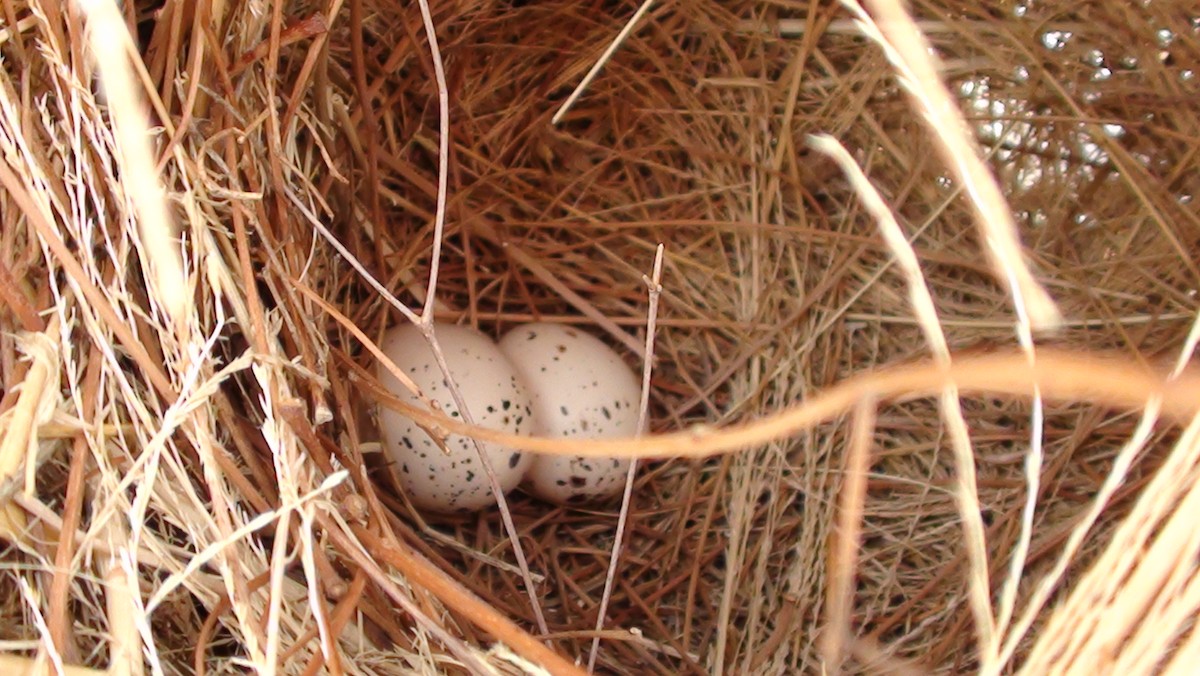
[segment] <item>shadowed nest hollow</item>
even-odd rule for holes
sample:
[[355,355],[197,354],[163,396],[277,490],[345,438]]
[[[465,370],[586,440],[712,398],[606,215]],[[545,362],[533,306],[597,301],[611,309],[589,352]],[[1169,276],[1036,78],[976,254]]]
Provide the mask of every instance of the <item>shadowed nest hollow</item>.
[[[1078,2],[1065,9],[1032,2],[819,3],[799,1],[427,0],[45,2],[0,0],[0,334],[3,578],[2,665],[65,664],[81,673],[522,673],[582,673],[596,638],[598,673],[1184,673],[1200,659],[1194,515],[1200,468],[1190,362],[1199,276],[1200,12],[1188,2]],[[434,316],[497,335],[528,320],[572,324],[612,344],[635,371],[651,365],[648,440],[628,507],[614,568],[620,500],[563,508],[514,491],[508,505],[526,574],[498,509],[441,517],[413,511],[393,482],[372,420],[381,398],[369,344],[407,317],[381,291],[420,314],[437,254]],[[1030,289],[1047,292],[1062,319],[1053,332],[1036,329]],[[1004,257],[1005,222],[1010,211],[1024,255]],[[662,245],[660,287],[650,278]]]

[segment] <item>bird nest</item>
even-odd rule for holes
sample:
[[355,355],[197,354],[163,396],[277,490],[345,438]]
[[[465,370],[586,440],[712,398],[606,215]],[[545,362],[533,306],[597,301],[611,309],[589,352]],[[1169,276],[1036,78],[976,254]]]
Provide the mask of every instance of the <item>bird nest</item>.
[[[1083,4],[895,2],[473,0],[95,1],[0,1],[0,376],[0,524],[4,666],[52,665],[69,673],[621,673],[1187,673],[1200,659],[1196,589],[1200,381],[1188,368],[1197,338],[1200,15],[1185,2]],[[413,509],[393,480],[374,425],[375,411],[398,403],[377,385],[377,341],[391,325],[435,321],[471,324],[492,337],[529,320],[570,324],[606,340],[645,378],[648,433],[632,440],[530,440],[542,451],[639,458],[629,499],[559,507],[516,491],[498,508],[443,517]],[[485,438],[489,433],[430,411],[424,424]]]

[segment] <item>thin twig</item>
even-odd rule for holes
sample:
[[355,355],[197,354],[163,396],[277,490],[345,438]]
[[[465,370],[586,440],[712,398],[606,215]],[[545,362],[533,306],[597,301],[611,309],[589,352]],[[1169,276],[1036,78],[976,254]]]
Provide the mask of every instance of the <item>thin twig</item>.
[[[647,330],[643,363],[642,381],[637,428],[637,435],[644,435],[648,430],[650,392],[659,298],[662,292],[661,279],[665,246],[661,243],[657,246],[651,277],[642,277],[648,288]],[[593,638],[587,668],[589,674],[593,672],[598,654],[601,633],[603,629],[616,575],[632,499],[632,495],[638,464],[637,458],[629,462],[616,531],[595,628],[596,634]]]
[[611,58],[614,53],[632,32],[642,18],[651,8],[655,0],[643,0],[642,4],[591,68],[580,83],[558,110],[552,118],[551,123],[557,125],[581,96],[603,67]]
[[[78,542],[76,532],[82,519],[82,506],[85,502],[85,474],[90,456],[87,439],[82,433],[76,432],[71,447],[66,493],[61,509],[62,524],[58,531],[58,541],[54,559],[55,570],[49,596],[49,624],[53,640],[60,650],[66,650],[74,624],[68,616],[68,594],[73,575],[72,562]],[[99,390],[102,361],[97,347],[93,345],[87,362],[79,404],[83,415],[90,420],[94,419]]]
[[1151,397],[1162,397],[1164,413],[1176,424],[1188,421],[1200,411],[1200,373],[1189,373],[1175,380],[1114,357],[1042,348],[1036,370],[1030,367],[1026,353],[1010,349],[953,358],[949,366],[930,360],[853,375],[797,404],[758,419],[718,429],[700,424],[684,430],[645,437],[614,438],[610,439],[527,437],[493,429],[465,424],[460,420],[403,403],[384,392],[375,392],[381,402],[424,425],[443,428],[449,432],[544,454],[601,458],[698,458],[733,452],[787,438],[847,412],[861,396],[872,393],[882,400],[899,397],[910,400],[942,393],[949,386],[964,394],[1027,396],[1035,384],[1047,399],[1085,401],[1126,410],[1140,410]]
[[826,596],[827,618],[821,637],[821,642],[825,672],[834,674],[841,673],[848,641],[852,634],[851,623],[856,575],[868,476],[877,408],[873,397],[868,396],[855,406],[851,419],[851,433],[846,454],[846,462],[838,509],[838,524],[835,533],[836,539],[829,556],[827,592]]
[[445,225],[448,182],[450,132],[449,117],[449,96],[444,69],[435,28],[427,0],[419,0],[424,29],[427,34],[438,94],[439,114],[438,177],[432,253],[428,287],[422,312],[422,322],[425,327],[432,325],[435,308],[433,300],[436,299]]
[[[948,430],[958,469],[956,496],[963,527],[972,578],[969,595],[980,646],[986,665],[989,654],[994,660],[996,631],[991,611],[989,574],[983,524],[980,509],[973,451],[957,388],[949,385],[941,394],[941,411]],[[951,362],[950,351],[933,300],[916,255],[891,211],[869,180],[844,147],[827,135],[812,139],[813,146],[833,158],[846,174],[869,212],[874,218],[906,281],[910,303],[936,363],[948,367]]]
[[[487,476],[516,559],[536,620],[540,632],[545,636],[549,631],[537,594],[537,589],[514,522],[504,493],[490,456],[479,439],[470,438]],[[468,408],[459,386],[453,377],[443,352],[436,338],[434,324],[422,322],[419,326],[446,380],[446,384],[462,420],[469,425],[474,425],[474,419]],[[510,445],[511,448],[521,448],[521,445]]]
[[[448,389],[464,422],[473,423],[473,417],[452,374],[436,336],[434,320],[444,234],[448,181],[450,131],[449,118],[449,95],[435,27],[427,0],[419,0],[423,24],[428,40],[438,93],[439,111],[438,180],[429,281],[419,322],[416,322],[431,350],[447,383]],[[490,457],[479,440],[471,439],[478,457],[488,477],[500,514],[513,549],[539,630],[545,636],[549,631],[537,594],[537,590],[511,513]]]

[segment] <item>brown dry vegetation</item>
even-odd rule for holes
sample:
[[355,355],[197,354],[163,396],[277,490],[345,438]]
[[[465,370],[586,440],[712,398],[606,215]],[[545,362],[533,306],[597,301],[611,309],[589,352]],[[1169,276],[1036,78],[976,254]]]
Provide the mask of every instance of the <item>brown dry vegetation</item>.
[[[1190,372],[1200,280],[1200,13],[1188,2],[983,3],[917,0],[908,9],[938,58],[930,61],[896,2],[867,2],[862,25],[849,5],[788,0],[657,2],[633,24],[637,2],[606,0],[276,0],[127,1],[120,15],[105,3],[0,0],[0,478],[1,666],[34,659],[117,673],[233,673],[249,668],[311,673],[579,672],[597,635],[600,673],[1050,673],[1187,673],[1200,660],[1197,510],[1200,506],[1197,376]],[[390,402],[373,385],[373,342],[388,326],[420,316],[474,324],[492,336],[530,319],[580,324],[622,350],[633,369],[645,363],[651,269],[660,243],[665,251],[651,352],[650,436],[612,446],[543,442],[566,452],[620,450],[646,459],[633,493],[615,576],[608,575],[620,504],[560,509],[515,492],[506,504],[529,571],[523,574],[500,510],[435,519],[411,511],[388,478],[369,412]],[[613,585],[602,632],[595,630],[605,583]],[[563,105],[597,63],[604,65],[565,109]]]

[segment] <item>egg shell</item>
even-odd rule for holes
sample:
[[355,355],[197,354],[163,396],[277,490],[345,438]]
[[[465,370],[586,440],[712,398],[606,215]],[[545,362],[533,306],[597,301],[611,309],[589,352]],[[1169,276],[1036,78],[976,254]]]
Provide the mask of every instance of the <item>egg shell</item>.
[[[444,442],[449,454],[443,452],[429,435],[404,414],[380,406],[379,427],[400,484],[411,501],[419,508],[443,513],[476,510],[495,503],[488,476],[471,438],[450,433]],[[450,324],[435,325],[435,335],[473,421],[481,426],[517,434],[529,434],[533,428],[531,395],[513,367],[491,339],[472,329]],[[448,385],[425,338],[415,326],[406,323],[387,332],[379,346],[448,417],[461,418]],[[481,441],[482,450],[487,454],[505,493],[517,486],[533,461],[532,456],[501,445]],[[420,406],[420,402],[382,365],[378,366],[378,380],[404,402]]]
[[[513,364],[532,393],[535,435],[552,437],[605,438],[634,436],[638,430],[640,382],[616,352],[599,339],[578,328],[546,323],[534,323],[516,327],[500,339],[499,346]],[[629,465],[628,459],[579,457],[535,454],[535,458],[526,477],[527,483],[536,496],[555,503],[573,503],[611,496],[623,488]]]

